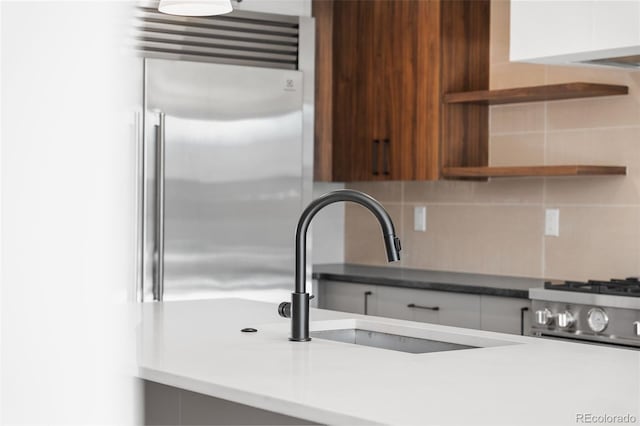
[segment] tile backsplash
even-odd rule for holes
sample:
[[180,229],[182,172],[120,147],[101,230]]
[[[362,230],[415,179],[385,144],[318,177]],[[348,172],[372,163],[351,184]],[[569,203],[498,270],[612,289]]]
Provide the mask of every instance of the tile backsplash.
[[[495,179],[487,182],[440,181],[434,182],[350,182],[346,187],[364,191],[381,201],[392,215],[403,243],[401,266],[439,270],[564,279],[602,279],[640,275],[640,72],[600,68],[566,67],[509,63],[509,1],[493,0],[491,16],[491,61],[490,84],[492,89],[576,81],[629,85],[629,96],[494,106],[490,110],[490,165],[588,164],[627,165],[627,176],[599,177]],[[383,245],[374,218],[360,206],[348,205],[345,211],[345,262],[396,267],[386,262]],[[555,208],[560,210],[560,231],[557,237],[544,235],[545,208]],[[413,231],[414,206],[427,206],[427,231]]]

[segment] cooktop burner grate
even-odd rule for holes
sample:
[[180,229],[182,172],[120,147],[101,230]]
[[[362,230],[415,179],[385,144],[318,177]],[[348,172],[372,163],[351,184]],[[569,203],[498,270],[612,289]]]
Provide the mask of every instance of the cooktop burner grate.
[[571,281],[557,282],[549,281],[545,282],[545,288],[555,290],[580,292],[583,293],[593,293],[615,295],[636,297],[640,297],[640,280],[636,277],[622,279],[613,279],[609,281],[590,280],[585,282],[577,281]]

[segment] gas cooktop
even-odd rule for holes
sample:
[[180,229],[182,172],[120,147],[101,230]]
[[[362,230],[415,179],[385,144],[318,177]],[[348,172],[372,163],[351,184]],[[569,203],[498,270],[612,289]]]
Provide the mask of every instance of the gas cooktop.
[[624,279],[612,279],[608,281],[593,280],[585,281],[562,281],[564,282],[549,281],[545,282],[544,289],[567,291],[586,293],[605,294],[623,296],[640,297],[640,280],[637,276]]
[[624,279],[614,279],[607,281],[594,280],[584,281],[545,282],[545,289],[535,288],[529,290],[533,314],[530,332],[533,336],[552,338],[562,338],[586,342],[640,348],[640,278],[633,277]]

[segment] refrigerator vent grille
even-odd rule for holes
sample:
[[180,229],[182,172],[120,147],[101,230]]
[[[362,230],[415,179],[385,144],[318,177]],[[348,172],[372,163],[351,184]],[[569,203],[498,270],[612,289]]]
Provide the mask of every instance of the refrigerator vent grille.
[[158,12],[156,8],[139,6],[136,10],[135,26],[136,49],[142,56],[167,59],[235,64],[271,68],[298,69],[298,48],[299,26],[297,17],[284,16],[237,11],[221,16],[205,17],[188,17],[168,15]]

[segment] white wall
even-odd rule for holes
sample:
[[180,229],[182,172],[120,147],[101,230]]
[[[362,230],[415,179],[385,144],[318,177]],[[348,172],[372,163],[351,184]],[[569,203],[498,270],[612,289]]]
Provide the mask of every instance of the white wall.
[[259,12],[301,16],[311,16],[311,0],[232,0],[232,5],[235,10],[242,10]]
[[124,96],[138,94],[128,65],[138,62],[126,54],[125,44],[129,21],[127,13],[131,2],[1,2],[1,100],[2,294],[1,298],[2,424],[79,424],[98,423],[125,424],[137,421],[137,398],[131,374],[135,360],[134,324],[124,305],[133,296],[135,247],[135,146],[132,129],[134,99]]

